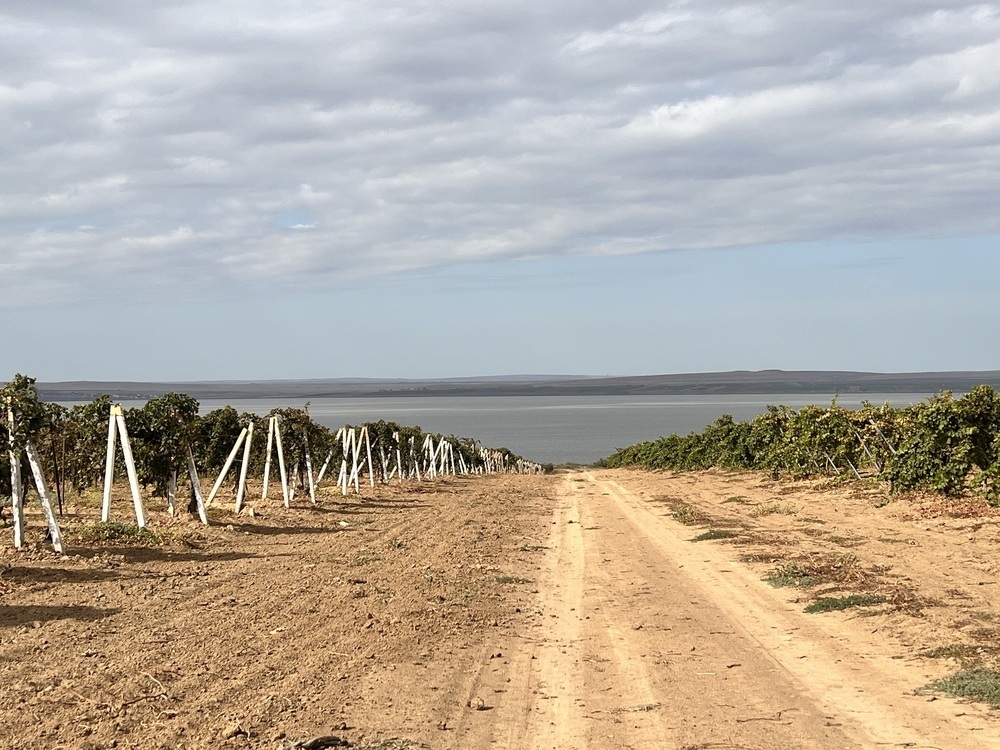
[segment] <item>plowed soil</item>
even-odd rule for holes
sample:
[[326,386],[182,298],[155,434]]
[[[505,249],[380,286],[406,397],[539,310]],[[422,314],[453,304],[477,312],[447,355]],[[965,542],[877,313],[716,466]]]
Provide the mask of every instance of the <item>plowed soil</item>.
[[[39,515],[31,514],[28,549],[0,548],[0,748],[313,748],[349,745],[362,748],[864,748],[883,747],[1000,748],[1000,718],[992,708],[931,693],[923,687],[971,660],[993,666],[1000,646],[1000,519],[984,506],[922,498],[886,500],[879,489],[775,482],[757,475],[710,473],[674,475],[622,470],[566,472],[550,476],[457,478],[364,490],[360,498],[322,490],[316,507],[299,496],[287,511],[274,499],[253,501],[253,514],[236,515],[217,499],[210,527],[166,516],[155,501],[147,509],[152,529],[165,535],[162,545],[102,546],[74,539],[74,530],[96,521],[99,509],[82,503],[64,517],[69,554],[48,552]],[[803,611],[812,601],[861,594],[867,606],[813,614]],[[129,502],[116,499],[114,517],[128,521]]]

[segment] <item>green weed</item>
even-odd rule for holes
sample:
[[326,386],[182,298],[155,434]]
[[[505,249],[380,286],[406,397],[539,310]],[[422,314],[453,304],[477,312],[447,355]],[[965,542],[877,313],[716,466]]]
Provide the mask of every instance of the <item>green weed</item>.
[[852,608],[870,606],[885,602],[884,597],[867,594],[852,594],[841,597],[826,597],[820,598],[808,605],[804,611],[808,613],[819,613],[844,610]]
[[723,529],[709,529],[709,530],[698,535],[691,539],[692,542],[697,542],[709,540],[717,540],[735,538],[737,534],[731,531]]
[[927,685],[925,689],[940,692],[954,696],[988,704],[1000,709],[1000,673],[995,670],[983,667],[973,667],[962,670],[951,676],[933,682]]
[[114,521],[107,521],[79,527],[66,533],[69,540],[75,543],[102,546],[156,546],[165,543],[168,539],[166,534],[155,532],[135,524],[125,524]]

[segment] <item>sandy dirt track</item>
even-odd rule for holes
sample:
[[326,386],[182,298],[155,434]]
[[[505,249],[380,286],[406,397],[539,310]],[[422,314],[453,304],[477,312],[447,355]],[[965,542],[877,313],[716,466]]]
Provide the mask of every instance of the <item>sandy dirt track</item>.
[[[552,476],[451,479],[409,488],[377,488],[362,500],[323,494],[318,508],[256,501],[254,519],[217,509],[211,529],[151,512],[155,527],[172,535],[163,547],[101,549],[76,545],[64,559],[45,551],[33,517],[33,549],[0,553],[0,748],[105,748],[244,747],[281,749],[330,733],[363,748],[818,748],[933,747],[955,749],[1000,747],[1000,720],[986,708],[920,692],[922,685],[955,669],[955,664],[918,655],[934,645],[997,643],[997,518],[954,519],[935,508],[897,502],[878,509],[871,498],[842,488],[779,484],[755,475],[662,475],[636,471],[577,471]],[[760,579],[778,562],[828,560],[857,572],[850,585],[892,593],[881,609],[807,614],[802,590],[772,588]],[[732,539],[692,542],[707,527],[733,529]],[[79,508],[66,526],[93,521],[94,508]]]

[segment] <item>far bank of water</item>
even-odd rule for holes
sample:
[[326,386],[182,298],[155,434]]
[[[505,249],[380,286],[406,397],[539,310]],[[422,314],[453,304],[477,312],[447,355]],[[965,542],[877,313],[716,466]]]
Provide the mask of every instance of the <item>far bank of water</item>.
[[[684,434],[699,431],[727,412],[740,422],[764,412],[769,404],[781,404],[796,408],[811,404],[829,405],[834,395],[773,394],[701,396],[487,397],[337,398],[311,399],[308,413],[318,422],[330,428],[382,419],[405,425],[418,425],[426,431],[476,438],[489,447],[506,447],[518,454],[543,463],[591,463],[610,454],[621,447],[675,433]],[[203,413],[229,404],[241,412],[264,414],[276,407],[304,407],[302,400],[201,400]],[[848,408],[857,408],[865,401],[878,404],[888,401],[897,408],[925,399],[929,394],[894,394],[840,395],[838,403]]]

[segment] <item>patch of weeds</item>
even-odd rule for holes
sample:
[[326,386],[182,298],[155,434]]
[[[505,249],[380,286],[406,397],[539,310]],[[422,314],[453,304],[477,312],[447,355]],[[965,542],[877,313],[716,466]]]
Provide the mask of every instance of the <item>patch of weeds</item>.
[[949,644],[951,645],[941,646],[926,650],[921,653],[922,656],[932,659],[943,659],[947,658],[956,659],[963,659],[972,656],[976,653],[977,649],[973,646],[962,644]]
[[752,517],[760,517],[777,514],[782,515],[795,515],[795,510],[790,506],[778,503],[770,503],[758,506],[751,510],[749,514]]
[[997,618],[996,614],[990,611],[985,611],[979,610],[970,613],[969,616],[973,619],[977,621],[990,623],[991,622],[995,622]]
[[384,740],[369,744],[354,746],[357,750],[412,750],[418,747],[412,740],[394,738],[392,739]]
[[842,554],[829,563],[814,567],[815,572],[831,580],[855,586],[865,586],[871,584],[871,577],[868,572],[864,570],[856,556],[851,554]]
[[778,588],[790,587],[801,588],[811,587],[817,583],[817,578],[811,571],[804,567],[795,563],[784,563],[773,570],[763,579],[773,587]]
[[103,504],[103,490],[99,490],[91,488],[84,488],[74,499],[74,504],[82,507],[95,508],[100,508]]
[[748,504],[749,501],[745,498],[741,496],[731,496],[722,501],[723,504],[730,503],[744,504]]
[[748,563],[773,563],[784,559],[785,553],[778,551],[759,551],[740,555],[739,559],[743,562]]
[[937,680],[927,685],[924,689],[943,693],[957,697],[985,703],[996,708],[1000,708],[1000,673],[995,670],[983,667],[970,667],[962,670],[951,676]]
[[1000,639],[1000,631],[995,628],[974,628],[967,631],[968,635],[980,641],[987,643],[997,643]]
[[932,599],[918,597],[912,589],[904,586],[897,586],[888,592],[886,602],[895,610],[913,617],[924,617],[924,608],[936,606],[940,606],[940,602]]
[[735,532],[723,529],[715,529],[713,528],[694,537],[689,541],[696,542],[714,540],[729,539],[738,536]]
[[134,524],[126,524],[114,521],[107,521],[79,527],[66,534],[72,542],[100,546],[158,546],[168,541],[168,536]]
[[398,550],[403,549],[407,546],[405,541],[401,539],[395,538],[397,539],[391,539],[386,541],[385,546],[390,549],[394,549]]
[[495,582],[502,584],[519,584],[532,583],[531,579],[510,575],[499,575],[495,577]]
[[821,525],[825,525],[825,520],[817,518],[808,517],[801,520],[805,522]]
[[854,547],[862,545],[866,543],[866,540],[854,537],[848,537],[840,535],[829,535],[826,540],[843,547]]
[[534,544],[527,544],[521,546],[518,550],[525,552],[533,552],[544,551],[550,548],[544,545]]
[[693,509],[688,506],[679,504],[671,506],[670,515],[677,521],[686,525],[693,525],[699,523],[701,519],[700,515]]
[[877,541],[884,543],[895,544],[905,544],[913,546],[918,545],[915,540],[908,538],[896,538],[883,536],[877,538]]
[[883,603],[885,599],[881,596],[868,594],[853,594],[840,597],[826,597],[820,598],[808,605],[804,611],[808,613],[819,613],[844,610],[852,608],[871,606]]

